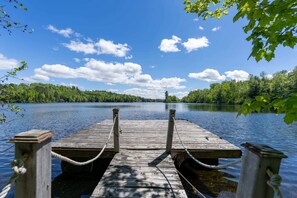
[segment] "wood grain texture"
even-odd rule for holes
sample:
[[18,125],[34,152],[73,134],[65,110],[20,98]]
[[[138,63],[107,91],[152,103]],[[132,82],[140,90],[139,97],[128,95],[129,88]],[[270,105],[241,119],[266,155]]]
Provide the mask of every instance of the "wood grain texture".
[[178,197],[182,198],[187,196],[179,177],[175,169],[174,163],[170,155],[161,150],[132,151],[123,149],[115,155],[105,173],[91,195],[92,198],[103,197]]
[[[144,150],[165,150],[166,146],[168,125],[168,120],[120,120],[120,129],[122,133],[120,135],[120,145],[121,149]],[[189,151],[193,154],[202,153],[203,157],[216,158],[232,158],[241,156],[241,150],[236,146],[232,144],[220,137],[188,121],[182,120],[177,120],[177,128],[182,139],[182,140]],[[103,147],[112,126],[112,120],[106,120],[100,123],[97,123],[89,127],[53,143],[52,146],[53,151],[58,152],[63,151],[63,153],[70,157],[74,155],[77,150],[88,150],[99,151]],[[172,142],[172,152],[178,152],[183,153],[184,150],[174,130]],[[113,141],[110,141],[107,146],[107,151],[111,151],[114,147]]]

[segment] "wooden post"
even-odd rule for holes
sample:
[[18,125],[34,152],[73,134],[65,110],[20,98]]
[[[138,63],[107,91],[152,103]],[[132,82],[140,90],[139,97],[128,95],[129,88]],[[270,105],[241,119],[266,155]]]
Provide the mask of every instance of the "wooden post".
[[114,150],[117,154],[118,153],[120,149],[119,140],[119,109],[115,108],[114,110],[113,108],[113,119],[115,123],[114,124]]
[[167,135],[166,150],[167,153],[170,153],[171,152],[172,144],[173,136],[174,126],[174,122],[173,118],[175,118],[175,114],[176,110],[174,109],[170,109],[169,114],[168,128]]
[[266,184],[268,179],[269,181],[269,177],[266,172],[268,167],[275,175],[279,173],[280,164],[282,158],[288,158],[283,153],[270,147],[266,145],[260,144],[256,144],[246,143],[241,145],[245,147],[245,152],[243,157],[239,183],[237,188],[236,197],[239,198],[274,198],[274,192],[272,188]]
[[19,176],[16,182],[15,187],[15,198],[23,198],[27,197],[34,198],[51,198],[51,138],[54,133],[50,131],[44,130],[31,130],[29,131],[20,133],[15,136],[10,141],[15,143],[15,159],[20,159],[24,154],[28,154],[28,159],[24,162],[24,166],[27,170],[25,174]]

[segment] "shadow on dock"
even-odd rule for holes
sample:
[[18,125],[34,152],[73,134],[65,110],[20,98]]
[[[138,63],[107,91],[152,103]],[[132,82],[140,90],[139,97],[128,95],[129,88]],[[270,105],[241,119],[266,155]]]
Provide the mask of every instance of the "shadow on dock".
[[63,169],[67,169],[65,172],[56,177],[52,182],[52,197],[59,198],[79,198],[90,197],[94,189],[102,177],[108,166],[113,158],[103,158],[105,159],[100,159],[94,162],[93,164],[81,167],[74,166],[69,164],[67,165],[64,164]]

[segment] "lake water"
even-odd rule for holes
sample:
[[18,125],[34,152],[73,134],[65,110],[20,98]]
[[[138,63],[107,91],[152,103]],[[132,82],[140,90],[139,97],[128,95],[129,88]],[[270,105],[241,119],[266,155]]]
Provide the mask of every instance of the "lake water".
[[[242,116],[236,118],[238,106],[223,106],[196,104],[184,104],[180,103],[176,104],[152,103],[57,103],[53,104],[21,104],[20,106],[25,109],[24,113],[24,117],[9,115],[9,119],[14,119],[0,126],[0,188],[2,189],[12,173],[9,163],[13,160],[14,148],[10,148],[12,144],[6,142],[17,133],[33,129],[43,129],[52,130],[56,132],[54,140],[67,136],[76,131],[98,122],[108,119],[112,119],[112,109],[116,107],[120,109],[120,115],[121,119],[168,119],[168,111],[172,108],[176,109],[176,118],[181,119],[186,119],[222,137],[232,143],[238,146],[242,143],[247,142],[263,143],[271,146],[285,153],[289,157],[282,161],[280,173],[283,179],[281,189],[284,197],[297,197],[297,122],[290,125],[284,124],[282,115],[277,116],[271,113],[252,114],[246,117]],[[211,171],[211,173],[204,171],[195,171],[194,175],[190,173],[184,172],[195,185],[208,187],[201,191],[209,197],[225,197],[234,196],[234,192],[239,178],[240,166],[239,164],[222,171]],[[57,181],[61,176],[60,161],[53,158],[52,173],[52,179]],[[225,163],[231,161],[223,158],[220,162]],[[8,195],[13,196],[12,192]]]

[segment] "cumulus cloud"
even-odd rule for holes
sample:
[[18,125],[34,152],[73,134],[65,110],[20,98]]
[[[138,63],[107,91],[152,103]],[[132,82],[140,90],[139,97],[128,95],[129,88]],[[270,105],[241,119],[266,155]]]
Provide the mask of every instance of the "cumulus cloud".
[[199,25],[199,30],[204,30],[204,27],[200,26]]
[[66,79],[73,78],[82,78],[91,81],[102,82],[108,84],[122,84],[133,85],[155,89],[165,88],[182,89],[186,87],[180,84],[186,80],[176,77],[168,78],[154,79],[148,74],[143,74],[141,66],[138,64],[130,62],[121,63],[115,62],[106,62],[90,58],[86,61],[85,65],[77,68],[73,68],[60,64],[45,64],[41,67],[34,70],[35,74],[31,77],[26,79],[31,80],[50,80],[50,78],[62,78]]
[[176,52],[180,51],[177,46],[178,43],[180,43],[181,39],[178,37],[174,35],[173,35],[171,39],[163,39],[161,42],[161,43],[159,47],[160,51],[167,52],[165,53],[170,52]]
[[0,53],[0,69],[5,70],[13,69],[14,68],[18,66],[18,61],[15,59],[8,58],[4,56],[4,55]]
[[85,54],[94,54],[98,51],[95,48],[95,47],[94,43],[84,43],[80,41],[70,41],[70,43],[64,43],[64,46],[70,50],[72,51],[79,52],[83,52]]
[[48,25],[47,28],[49,30],[52,32],[56,33],[68,38],[71,35],[75,33],[71,28],[62,29],[58,29],[54,26],[52,25]]
[[139,88],[130,88],[132,89],[128,89],[122,92],[124,94],[132,95],[141,97],[145,98],[156,99],[164,99],[164,97],[165,89],[153,89],[147,88],[149,89]]
[[249,79],[249,73],[246,72],[242,70],[232,70],[234,71],[229,71],[225,72],[226,76],[227,77],[233,80],[238,81],[244,81]]
[[222,28],[219,26],[212,28],[212,32],[213,30],[214,32],[220,30]]
[[226,76],[224,75],[220,75],[220,74],[217,70],[211,69],[205,69],[205,70],[199,73],[189,73],[188,77],[191,78],[202,80],[209,82],[222,81],[226,79]]
[[209,46],[209,42],[207,38],[205,37],[202,37],[198,38],[189,38],[187,42],[182,43],[182,44],[186,49],[188,53],[198,49],[201,48],[207,47]]
[[174,93],[170,93],[170,95],[173,95],[180,99],[181,99],[189,94],[189,92],[172,92]]
[[87,41],[86,43],[79,41],[70,41],[70,43],[64,43],[65,47],[72,51],[78,52],[82,52],[85,54],[99,54],[97,55],[104,54],[108,54],[113,55],[117,57],[125,57],[128,59],[132,58],[132,56],[127,56],[127,55],[130,50],[129,46],[126,44],[119,44],[121,43],[116,44],[112,41],[101,39],[99,41],[95,42],[91,41]]

